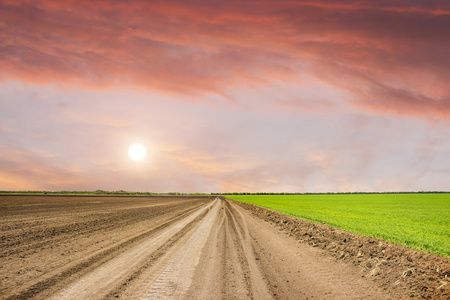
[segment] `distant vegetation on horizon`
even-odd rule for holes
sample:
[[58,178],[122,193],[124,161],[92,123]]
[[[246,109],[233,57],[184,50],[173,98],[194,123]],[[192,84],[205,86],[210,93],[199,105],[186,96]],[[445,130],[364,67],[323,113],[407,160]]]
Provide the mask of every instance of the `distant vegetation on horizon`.
[[411,191],[389,192],[293,192],[295,193],[287,192],[247,192],[220,193],[216,192],[206,193],[194,193],[172,192],[141,192],[120,190],[114,191],[99,190],[91,191],[39,191],[27,190],[17,191],[7,190],[1,191],[0,189],[0,194],[32,194],[67,195],[71,194],[78,195],[140,195],[144,196],[161,195],[181,196],[186,195],[218,195],[216,196],[225,195],[336,195],[359,194],[411,194],[436,193],[443,194],[450,193],[450,191]]
[[169,192],[162,193],[148,192],[137,192],[121,190],[115,191],[95,190],[97,191],[0,191],[0,194],[19,194],[42,195],[121,195],[144,196],[155,196],[164,195],[171,196],[194,195],[212,195],[207,193],[191,193]]

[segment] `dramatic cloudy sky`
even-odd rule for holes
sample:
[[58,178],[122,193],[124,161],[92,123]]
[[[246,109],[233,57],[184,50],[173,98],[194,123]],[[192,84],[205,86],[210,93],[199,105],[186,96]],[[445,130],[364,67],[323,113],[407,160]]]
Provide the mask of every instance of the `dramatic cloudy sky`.
[[[186,0],[182,1],[114,0],[0,0],[0,190],[113,190],[203,192],[306,192],[450,190],[450,0],[321,0],[317,1],[269,0]],[[128,146],[139,141],[148,147],[149,155],[145,161],[136,164],[127,157]]]

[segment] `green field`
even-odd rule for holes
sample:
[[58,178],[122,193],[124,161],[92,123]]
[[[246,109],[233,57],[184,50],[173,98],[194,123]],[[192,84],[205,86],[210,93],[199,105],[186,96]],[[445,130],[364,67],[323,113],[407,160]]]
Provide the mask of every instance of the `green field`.
[[450,194],[446,193],[437,194],[427,193],[412,193],[410,194],[342,194],[320,195],[224,195],[228,198],[254,204],[284,213],[291,216],[316,222],[322,222],[334,227],[353,232],[361,235],[379,238],[402,245],[443,256],[450,257]]

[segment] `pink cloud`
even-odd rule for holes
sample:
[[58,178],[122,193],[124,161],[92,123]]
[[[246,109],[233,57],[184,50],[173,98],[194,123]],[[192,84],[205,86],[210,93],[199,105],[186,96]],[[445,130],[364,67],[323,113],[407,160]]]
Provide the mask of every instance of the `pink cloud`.
[[266,85],[274,81],[299,82],[299,74],[310,74],[325,83],[349,92],[352,96],[351,103],[360,108],[378,113],[391,113],[449,119],[450,88],[446,80],[450,75],[448,27],[450,29],[450,4],[439,1],[414,2],[408,1],[282,1],[267,0],[256,2],[234,1],[209,2],[205,1],[72,1],[24,0],[20,1],[3,1],[0,7],[0,48],[2,69],[0,80],[17,80],[45,84],[83,85],[93,88],[104,88],[118,84],[168,92],[197,95],[215,93],[225,96],[229,88]]

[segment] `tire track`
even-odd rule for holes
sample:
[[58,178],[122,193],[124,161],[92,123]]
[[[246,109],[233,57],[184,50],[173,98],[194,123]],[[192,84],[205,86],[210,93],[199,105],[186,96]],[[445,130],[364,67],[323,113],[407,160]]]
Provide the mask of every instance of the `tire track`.
[[[159,274],[153,277],[149,274],[148,279],[141,278],[139,283],[130,282],[129,287],[137,290],[134,294],[130,292],[116,295],[120,298],[147,299],[204,299],[210,298],[214,295],[220,295],[224,298],[271,299],[271,297],[264,278],[257,264],[247,226],[243,217],[224,200],[217,199],[210,211],[196,227],[188,238],[181,242],[181,246],[173,253],[169,253],[163,268],[146,270],[146,272]],[[143,289],[147,289],[146,293],[138,293]]]
[[196,229],[194,233],[168,264],[166,268],[151,287],[144,299],[156,299],[179,298],[186,294],[192,283],[192,279],[200,258],[201,256],[201,252],[210,234],[214,220],[217,218],[220,206],[220,200],[216,199],[214,205]]
[[271,299],[268,287],[268,283],[261,271],[261,266],[256,263],[259,259],[255,255],[255,251],[247,224],[244,217],[241,212],[232,207],[227,200],[226,205],[233,224],[233,228],[235,228],[237,237],[238,249],[242,249],[242,257],[241,262],[245,267],[246,272],[248,272],[245,277],[250,291],[251,298],[260,299]]

